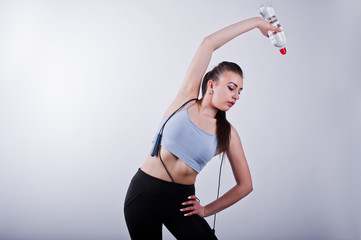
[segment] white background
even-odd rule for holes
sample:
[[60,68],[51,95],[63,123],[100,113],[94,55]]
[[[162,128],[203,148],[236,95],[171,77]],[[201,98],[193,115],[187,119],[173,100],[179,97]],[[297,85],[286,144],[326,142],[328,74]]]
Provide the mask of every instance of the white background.
[[[234,22],[258,15],[258,8],[263,1],[176,1],[172,0],[130,1],[0,1],[0,240],[82,240],[100,240],[129,239],[123,215],[124,198],[130,180],[147,155],[155,132],[164,111],[177,92],[187,67],[202,38]],[[240,134],[253,179],[254,191],[244,199],[218,215],[216,232],[219,239],[273,240],[348,240],[361,239],[360,224],[361,97],[360,66],[361,42],[359,1],[282,1],[274,0],[273,4],[287,37],[287,55],[282,56],[256,28],[232,41],[214,53],[210,68],[224,60],[237,62],[245,72],[244,90],[238,103],[228,113],[228,118]],[[215,199],[220,158],[215,157],[199,175],[196,185],[198,197],[205,204]],[[230,166],[227,161],[223,167],[221,194],[233,186],[234,182]],[[164,239],[174,239],[165,229]]]

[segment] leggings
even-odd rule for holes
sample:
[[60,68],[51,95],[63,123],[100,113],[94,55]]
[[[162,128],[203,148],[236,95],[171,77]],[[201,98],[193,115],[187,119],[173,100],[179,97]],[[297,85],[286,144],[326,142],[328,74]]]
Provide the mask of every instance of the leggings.
[[184,185],[165,181],[151,176],[139,169],[133,178],[128,189],[124,205],[124,212],[126,223],[132,240],[139,239],[162,239],[162,224],[164,224],[171,233],[178,239],[185,239],[189,240],[194,239],[217,239],[212,230],[205,219],[196,214],[189,216],[184,216],[185,212],[181,212],[180,209],[186,207],[181,205],[183,202],[187,201],[188,196],[195,195],[195,190],[194,185]]

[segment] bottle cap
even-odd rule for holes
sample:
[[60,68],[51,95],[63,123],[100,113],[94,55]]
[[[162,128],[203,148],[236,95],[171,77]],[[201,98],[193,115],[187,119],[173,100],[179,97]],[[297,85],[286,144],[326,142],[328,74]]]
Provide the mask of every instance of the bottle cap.
[[286,54],[286,48],[281,48],[283,49],[280,49],[281,54],[284,55]]

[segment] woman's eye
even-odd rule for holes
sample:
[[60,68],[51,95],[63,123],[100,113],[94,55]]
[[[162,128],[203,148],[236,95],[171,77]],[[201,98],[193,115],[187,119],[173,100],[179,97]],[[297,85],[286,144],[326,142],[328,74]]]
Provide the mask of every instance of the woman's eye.
[[234,89],[230,87],[229,88],[228,86],[229,90],[233,91]]

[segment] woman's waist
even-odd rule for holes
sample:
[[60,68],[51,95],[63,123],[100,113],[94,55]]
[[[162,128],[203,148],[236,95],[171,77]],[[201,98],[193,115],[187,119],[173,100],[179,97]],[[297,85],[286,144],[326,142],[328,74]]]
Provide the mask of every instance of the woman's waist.
[[148,193],[154,196],[158,196],[164,199],[172,198],[173,199],[186,199],[187,197],[195,194],[195,188],[194,184],[189,185],[176,183],[171,182],[160,179],[150,175],[141,169],[140,168],[133,178],[130,185],[134,188]]
[[[187,165],[181,160],[165,149],[163,148],[161,152],[161,157],[165,166],[172,177],[176,183],[185,184],[187,185],[194,184],[197,176],[197,172]],[[161,161],[158,155],[153,157],[148,156],[141,168],[144,172],[154,177],[170,182],[172,181]]]

